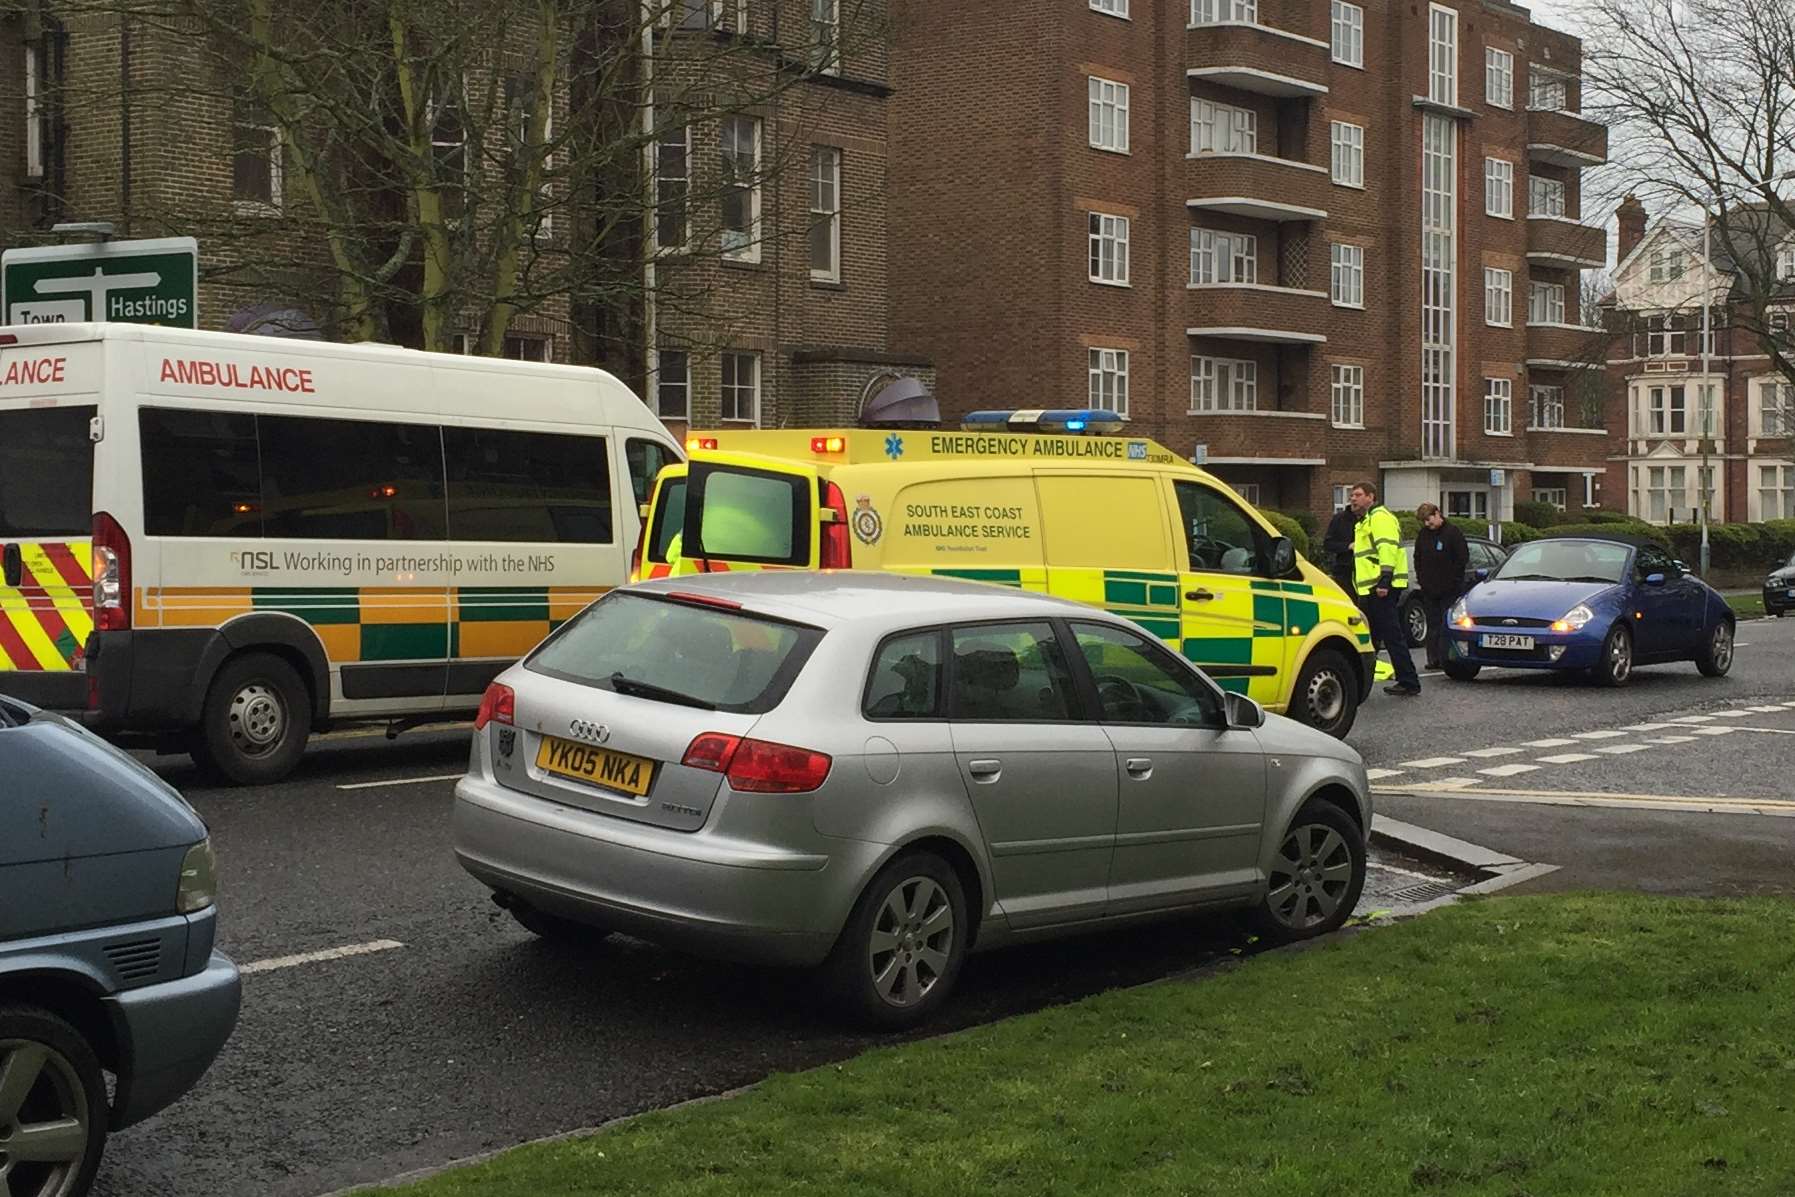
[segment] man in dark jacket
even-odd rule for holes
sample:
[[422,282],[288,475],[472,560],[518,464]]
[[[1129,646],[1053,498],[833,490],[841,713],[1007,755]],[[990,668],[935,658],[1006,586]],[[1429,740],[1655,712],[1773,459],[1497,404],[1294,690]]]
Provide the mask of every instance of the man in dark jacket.
[[1353,549],[1355,527],[1359,517],[1353,507],[1349,504],[1334,514],[1326,530],[1322,547],[1327,559],[1327,567],[1332,578],[1350,595],[1355,594]]
[[1468,546],[1463,533],[1455,526],[1446,521],[1435,504],[1423,502],[1416,510],[1423,527],[1416,538],[1413,567],[1427,613],[1426,668],[1433,669],[1441,667],[1445,655],[1444,628],[1446,612],[1463,591],[1464,574],[1468,566]]

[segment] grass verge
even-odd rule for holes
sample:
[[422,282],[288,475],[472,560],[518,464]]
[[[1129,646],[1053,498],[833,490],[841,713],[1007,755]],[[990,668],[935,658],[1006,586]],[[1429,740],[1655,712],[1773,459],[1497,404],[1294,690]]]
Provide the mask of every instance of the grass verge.
[[[1490,1195],[1795,1194],[1795,903],[1770,899],[1710,901],[1594,895],[1497,899],[1453,905],[1415,921],[1334,941],[1306,952],[1265,954],[1208,979],[1120,991],[941,1039],[875,1051],[842,1065],[776,1077],[745,1097],[647,1116],[607,1133],[530,1147],[397,1191],[407,1197],[520,1197],[553,1194],[711,1195],[827,1194],[831,1197],[1086,1194],[1486,1194]],[[495,1084],[528,1085],[529,1077],[498,1075]]]
[[1766,614],[1761,593],[1732,595],[1725,596],[1727,602],[1738,618],[1745,619],[1764,618]]

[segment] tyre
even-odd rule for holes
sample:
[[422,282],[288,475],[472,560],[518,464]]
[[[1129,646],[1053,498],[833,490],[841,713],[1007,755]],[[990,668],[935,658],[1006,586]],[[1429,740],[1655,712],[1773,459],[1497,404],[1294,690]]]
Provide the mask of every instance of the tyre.
[[0,1190],[16,1197],[80,1197],[87,1192],[98,1169],[107,1133],[109,1110],[105,1079],[93,1050],[76,1029],[59,1016],[32,1006],[0,1006]]
[[934,1015],[952,992],[964,959],[970,927],[963,890],[957,875],[943,858],[925,851],[900,855],[877,874],[856,903],[824,968],[825,983],[851,1022],[891,1031],[919,1025]]
[[1269,874],[1267,894],[1252,911],[1251,921],[1262,936],[1281,942],[1309,939],[1340,928],[1356,906],[1366,878],[1367,858],[1362,835],[1349,816],[1328,801],[1311,801],[1298,812],[1279,845]]
[[1722,677],[1729,671],[1734,655],[1735,626],[1731,620],[1720,619],[1693,660],[1701,674],[1708,677]]
[[1298,676],[1289,707],[1291,717],[1342,740],[1353,727],[1359,702],[1359,689],[1356,671],[1342,654],[1327,648],[1311,653]]
[[1461,682],[1467,682],[1474,681],[1479,674],[1481,667],[1474,663],[1447,660],[1442,666],[1443,673],[1450,680]]
[[202,708],[200,725],[190,743],[197,764],[227,781],[239,785],[269,784],[288,775],[302,757],[311,725],[310,694],[295,670],[283,659],[270,653],[250,652],[229,659],[213,679]]
[[519,925],[545,941],[584,946],[597,946],[613,934],[608,928],[583,923],[545,912],[529,905],[518,902],[504,907]]
[[1625,625],[1617,622],[1610,629],[1603,643],[1600,660],[1591,670],[1594,680],[1603,686],[1618,687],[1626,685],[1631,676],[1633,661],[1633,650],[1631,633]]
[[1404,629],[1410,647],[1415,648],[1423,647],[1426,642],[1427,630],[1427,612],[1424,602],[1418,597],[1412,596],[1403,603],[1399,613],[1401,625]]

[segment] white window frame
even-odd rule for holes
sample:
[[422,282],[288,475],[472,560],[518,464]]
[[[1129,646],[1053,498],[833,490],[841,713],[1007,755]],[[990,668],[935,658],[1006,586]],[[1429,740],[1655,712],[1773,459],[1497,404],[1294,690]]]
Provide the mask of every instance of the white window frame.
[[[1454,488],[1443,491],[1441,507],[1449,518],[1462,518],[1487,521],[1489,517],[1489,507],[1490,493],[1487,488]],[[1455,510],[1458,498],[1464,498],[1463,511]]]
[[1512,220],[1514,216],[1513,195],[1514,161],[1486,156],[1484,160],[1485,170],[1485,211],[1488,216]]
[[1533,281],[1530,285],[1528,323],[1533,324],[1564,324],[1566,317],[1566,288],[1564,284]]
[[1261,505],[1261,497],[1262,493],[1261,484],[1256,482],[1238,482],[1229,484],[1239,497],[1252,507],[1257,508]]
[[1795,386],[1779,375],[1753,380],[1752,436],[1762,438],[1778,438],[1795,436]]
[[839,75],[841,70],[841,23],[840,0],[810,0],[807,27],[810,37],[809,53],[811,62],[824,74]]
[[1191,270],[1190,281],[1192,285],[1252,285],[1257,283],[1257,260],[1258,248],[1256,235],[1226,232],[1193,226],[1190,233],[1191,249]]
[[1330,300],[1334,306],[1363,309],[1365,305],[1365,247],[1335,241],[1330,248]]
[[[719,357],[719,418],[723,423],[759,426],[761,417],[761,356],[758,352],[742,350],[725,350]],[[748,367],[748,380],[744,383],[741,372],[744,365]],[[747,414],[741,414],[744,400],[747,406]]]
[[1449,460],[1457,456],[1456,427],[1457,235],[1456,220],[1460,133],[1455,118],[1431,112],[1422,112],[1421,213],[1422,314],[1421,327],[1421,454],[1424,459]]
[[1691,435],[1692,424],[1689,397],[1690,385],[1683,383],[1650,383],[1638,388],[1641,435],[1648,437],[1685,437]]
[[1333,512],[1337,513],[1350,505],[1350,493],[1353,488],[1352,484],[1334,484],[1332,488],[1333,502]]
[[664,0],[666,6],[661,13],[658,23],[662,28],[701,32],[725,29],[726,6],[734,8],[736,32],[745,32],[746,26],[745,0],[710,0],[703,8],[705,19],[702,23],[692,23],[686,20],[686,14],[699,10],[688,0]]
[[1514,54],[1495,47],[1486,47],[1485,101],[1492,106],[1508,110],[1513,109]]
[[1513,272],[1504,268],[1484,267],[1485,295],[1485,324],[1494,327],[1512,327],[1512,292]]
[[[654,410],[659,419],[691,422],[691,353],[687,350],[659,349],[655,353]],[[677,353],[681,355],[684,365],[684,372],[676,379],[667,375],[665,361],[667,353]],[[668,389],[675,389],[683,399],[683,410],[675,412],[667,411],[664,406]]]
[[1484,431],[1486,435],[1508,437],[1513,436],[1513,380],[1506,378],[1484,377]]
[[1127,155],[1130,151],[1129,120],[1130,85],[1092,74],[1088,79],[1089,145],[1093,148]]
[[1456,107],[1458,103],[1458,11],[1437,3],[1429,5],[1428,39],[1429,99],[1435,103]]
[[[451,213],[445,205],[445,214],[451,223],[458,223],[467,206],[474,163],[470,148],[467,90],[464,78],[454,99],[456,106],[456,122],[459,133],[459,140],[442,139],[438,137],[439,121],[445,108],[449,106],[445,100],[433,95],[426,104],[425,118],[428,127],[433,175],[442,150],[458,151],[460,155],[462,179],[458,186],[457,211]],[[435,181],[440,184],[446,180],[440,178]]]
[[47,151],[43,100],[44,82],[41,75],[44,44],[40,39],[24,42],[22,48],[24,57],[22,83],[23,106],[25,126],[25,177],[32,179],[41,179],[47,174]]
[[1355,68],[1363,69],[1364,9],[1359,5],[1340,0],[1332,0],[1330,49],[1333,62]]
[[[691,241],[691,200],[693,153],[692,125],[686,124],[675,130],[663,130],[656,139],[654,186],[656,214],[654,225],[655,248],[665,253],[683,252],[689,248]],[[681,235],[676,242],[666,241],[663,236],[662,220],[669,202],[662,190],[677,179],[680,186],[678,209],[678,225]],[[681,174],[675,175],[668,172],[665,151],[673,145],[679,145]],[[677,133],[677,140],[668,133]]]
[[1191,355],[1191,379],[1190,414],[1219,414],[1257,411],[1257,362],[1247,359],[1224,358],[1205,355]]
[[[809,274],[813,281],[838,283],[842,276],[841,243],[841,220],[842,150],[833,145],[813,144],[811,150],[809,216],[811,229],[827,221],[830,237],[829,267],[820,271],[811,260]],[[807,257],[813,248],[807,243]]]
[[1530,72],[1528,107],[1530,111],[1565,111],[1568,103],[1568,89],[1564,79],[1537,69]]
[[1561,512],[1568,510],[1569,487],[1534,487],[1531,491],[1532,502],[1548,504]]
[[1331,365],[1330,392],[1330,422],[1336,428],[1364,428],[1364,366],[1336,363]]
[[1795,280],[1795,243],[1786,243],[1777,250],[1777,277],[1779,281],[1790,281]]
[[1686,254],[1681,246],[1668,246],[1660,244],[1654,248],[1649,260],[1649,282],[1660,283],[1680,279],[1686,271]]
[[1535,174],[1529,174],[1529,216],[1565,217],[1567,209],[1567,188],[1564,181]]
[[1126,287],[1130,285],[1129,266],[1130,221],[1129,217],[1094,211],[1088,212],[1088,281],[1105,285]]
[[1250,154],[1257,152],[1257,111],[1193,97],[1191,101],[1191,154],[1213,153]]
[[[231,125],[233,182],[232,202],[234,210],[241,214],[259,214],[280,213],[283,208],[284,160],[284,138],[279,124],[269,112],[266,124],[239,119],[239,105],[245,102],[240,96],[232,99]],[[266,134],[268,139],[267,159],[269,200],[241,198],[235,194],[235,175],[236,137],[238,129],[252,129]]]
[[1756,520],[1783,519],[1795,518],[1795,466],[1783,463],[1759,463],[1756,469],[1755,487],[1758,507]]
[[[761,256],[762,183],[761,177],[763,127],[759,117],[732,115],[723,117],[719,127],[719,158],[722,183],[719,189],[719,205],[731,190],[730,178],[734,167],[732,156],[741,157],[740,135],[744,128],[750,130],[749,173],[745,182],[733,184],[746,190],[749,227],[745,230],[730,229],[719,219],[720,243],[724,258],[757,264]],[[746,240],[731,244],[734,237],[742,237]]]
[[1130,0],[1089,0],[1089,8],[1094,11],[1123,19],[1130,19]]
[[1088,402],[1091,408],[1111,411],[1125,418],[1128,413],[1128,388],[1129,350],[1116,348],[1088,347]]
[[1258,23],[1258,7],[1257,0],[1191,0],[1190,13],[1190,26],[1224,23]]
[[1534,384],[1529,387],[1529,429],[1553,430],[1565,428],[1565,387],[1557,384]]
[[1330,127],[1331,165],[1330,176],[1334,184],[1364,189],[1364,155],[1365,127],[1350,122],[1332,121]]
[[1683,464],[1649,465],[1634,466],[1637,514],[1642,514],[1650,523],[1665,524],[1678,511],[1695,512],[1696,504],[1690,494],[1689,485],[1691,480],[1688,468]]

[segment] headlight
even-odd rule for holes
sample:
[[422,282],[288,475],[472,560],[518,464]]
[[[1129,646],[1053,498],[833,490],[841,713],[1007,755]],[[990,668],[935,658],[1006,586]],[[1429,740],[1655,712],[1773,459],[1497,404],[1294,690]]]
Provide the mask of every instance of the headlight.
[[1461,597],[1449,608],[1447,618],[1450,623],[1461,626],[1469,626],[1470,622],[1467,605],[1465,599]]
[[1594,612],[1585,605],[1580,604],[1552,624],[1552,630],[1557,632],[1578,631],[1595,618]]
[[214,903],[217,886],[215,855],[208,837],[189,848],[182,861],[177,896],[177,911],[182,914],[193,913],[210,907]]

